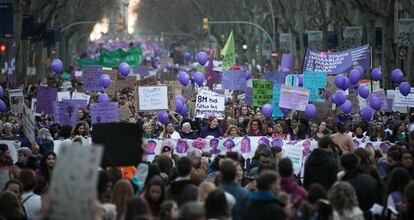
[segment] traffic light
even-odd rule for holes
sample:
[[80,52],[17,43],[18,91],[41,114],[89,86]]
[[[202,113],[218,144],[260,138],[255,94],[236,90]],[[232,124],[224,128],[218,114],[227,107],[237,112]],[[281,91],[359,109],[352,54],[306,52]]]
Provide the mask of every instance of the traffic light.
[[209,26],[208,23],[208,18],[203,18],[203,30],[208,30]]
[[117,26],[118,30],[123,30],[124,28],[124,22],[123,18],[119,17],[118,16],[117,22]]
[[1,54],[5,53],[7,49],[6,45],[2,44],[0,44],[0,54]]

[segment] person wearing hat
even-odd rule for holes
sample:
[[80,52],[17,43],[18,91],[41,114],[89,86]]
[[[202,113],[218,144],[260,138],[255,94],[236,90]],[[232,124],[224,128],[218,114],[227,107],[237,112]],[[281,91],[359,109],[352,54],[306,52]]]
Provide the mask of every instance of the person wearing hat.
[[4,123],[2,127],[2,134],[0,136],[0,140],[15,140],[15,141],[19,140],[19,136],[13,133],[13,129],[12,124],[7,122],[8,123]]
[[188,122],[184,122],[186,123],[183,123],[182,127],[182,131],[179,132],[181,138],[184,139],[189,139],[193,140],[198,138],[198,137],[191,129],[191,124]]

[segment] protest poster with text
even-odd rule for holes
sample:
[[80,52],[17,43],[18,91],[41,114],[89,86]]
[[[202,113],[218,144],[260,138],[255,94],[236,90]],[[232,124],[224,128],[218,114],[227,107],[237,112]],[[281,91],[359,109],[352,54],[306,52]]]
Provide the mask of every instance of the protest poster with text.
[[23,94],[23,90],[21,89],[16,89],[12,90],[8,90],[9,96],[10,109],[12,113],[23,113],[24,99]]
[[273,90],[272,108],[272,118],[280,118],[284,116],[284,115],[279,106],[280,92],[280,87],[275,82]]
[[325,102],[326,89],[327,83],[327,74],[322,72],[304,72],[303,81],[303,88],[305,88],[309,89],[310,93],[309,101],[313,102]]
[[28,107],[25,105],[24,104],[23,113],[23,131],[24,135],[28,138],[31,143],[34,143],[35,141],[35,127],[36,123],[35,121],[35,117],[32,110]]
[[[382,105],[380,110],[383,111],[390,111],[391,108],[392,110],[392,107],[389,109],[388,102],[386,97],[385,92],[384,90],[380,90],[373,92],[369,94],[369,95],[366,99],[365,105],[369,107],[371,107],[370,103],[372,98],[375,97],[381,100]],[[362,103],[360,102],[360,108],[362,108],[361,106],[365,104],[362,101]]]
[[237,90],[242,90],[242,91],[246,90],[246,87],[247,83],[245,71],[241,70],[230,70],[228,71],[224,71],[222,74],[222,80],[221,85],[222,83],[222,89]]
[[92,124],[101,123],[119,122],[120,118],[118,106],[118,102],[106,102],[102,103],[97,103],[91,104],[90,108],[91,110],[91,118]]
[[52,107],[53,102],[57,100],[57,90],[56,88],[41,86],[38,89],[37,96],[36,109],[36,113],[42,114],[40,113],[51,114],[49,115],[53,114],[53,105]]
[[273,86],[271,81],[265,80],[252,80],[252,94],[253,98],[252,99],[254,108],[255,107],[261,107],[265,104],[270,104],[272,103],[273,93]]
[[76,105],[81,109],[84,111],[88,110],[87,109],[88,104],[86,100],[78,99],[63,99],[62,101],[70,103],[74,105]]
[[279,107],[284,108],[301,111],[305,111],[305,107],[309,102],[309,98],[310,94],[308,89],[300,88],[302,87],[292,87],[284,85],[282,85],[280,94]]
[[166,86],[138,86],[140,87],[135,87],[135,95],[136,109],[139,111],[151,111],[168,110],[169,106],[168,103],[168,87]]
[[400,92],[398,87],[395,91],[394,106],[399,107],[414,107],[414,88],[412,88],[410,92],[407,96],[403,96]]
[[102,66],[97,65],[93,66],[87,65],[88,66],[84,66],[82,70],[83,74],[82,79],[83,77],[83,91],[101,91],[104,89],[103,88],[100,83],[100,78],[103,73],[103,71]]
[[336,74],[347,73],[352,70],[353,66],[358,65],[362,66],[363,69],[371,69],[371,56],[370,45],[368,44],[363,46],[356,48],[349,49],[345,51],[339,52],[328,52],[316,51],[308,48],[305,55],[304,62],[304,71],[315,72],[324,72],[328,74]]
[[207,118],[210,116],[214,116],[220,119],[224,119],[225,109],[225,96],[214,92],[203,90],[201,90],[196,97],[195,110],[195,116],[198,118]]
[[78,112],[79,112],[79,106],[76,105],[72,103],[61,101],[57,101],[53,103],[54,120],[61,125],[69,125],[73,127],[77,126],[76,125]]

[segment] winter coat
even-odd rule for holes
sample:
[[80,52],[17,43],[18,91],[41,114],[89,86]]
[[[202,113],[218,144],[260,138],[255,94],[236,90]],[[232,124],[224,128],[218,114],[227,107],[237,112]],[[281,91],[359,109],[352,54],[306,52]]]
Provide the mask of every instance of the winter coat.
[[278,199],[273,193],[265,191],[258,191],[251,194],[247,205],[244,211],[243,219],[249,220],[253,219],[262,220],[272,220],[276,219],[281,220],[286,219],[286,217],[283,210],[283,206]]
[[290,177],[282,177],[281,182],[281,186],[282,190],[290,195],[290,200],[293,205],[295,209],[299,209],[301,204],[303,200],[305,200],[308,195],[308,192],[302,187],[301,187],[293,176],[288,176]]
[[184,139],[188,139],[193,140],[198,138],[197,134],[196,133],[192,131],[189,133],[185,133],[182,131],[179,132],[181,138]]
[[238,220],[242,219],[242,216],[243,210],[246,206],[248,199],[250,193],[244,188],[239,184],[235,182],[227,182],[219,184],[219,188],[225,192],[229,193],[234,196],[235,200],[236,198],[236,203],[234,207],[233,206],[232,214],[233,220]]
[[209,125],[206,126],[201,130],[200,134],[200,138],[206,138],[208,136],[214,136],[216,138],[221,137],[223,136],[223,132],[221,128],[219,127],[214,128],[216,129],[210,129]]
[[321,149],[317,148],[312,151],[305,164],[304,175],[304,187],[307,188],[313,183],[318,183],[325,187],[328,190],[335,182],[337,180],[338,166],[337,162],[328,151]]
[[197,198],[198,192],[198,188],[189,180],[179,180],[171,183],[166,189],[166,195],[167,199],[170,199],[176,201],[179,206],[184,203],[190,201],[195,201]]

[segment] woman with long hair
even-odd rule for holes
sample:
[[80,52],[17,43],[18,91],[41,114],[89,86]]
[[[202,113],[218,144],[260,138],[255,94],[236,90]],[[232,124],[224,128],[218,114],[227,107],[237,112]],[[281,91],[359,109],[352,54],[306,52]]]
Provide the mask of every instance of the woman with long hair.
[[407,170],[403,168],[399,167],[397,167],[392,171],[390,175],[386,192],[387,198],[386,203],[384,207],[391,207],[395,210],[400,213],[403,209],[403,204],[405,199],[404,196],[404,190],[407,185],[410,181],[410,176]]
[[201,130],[200,134],[200,138],[205,138],[208,136],[213,136],[214,138],[218,138],[223,136],[223,132],[221,128],[217,118],[213,116],[210,116],[208,119],[208,125],[207,125]]
[[353,141],[351,136],[350,136],[346,133],[348,129],[348,126],[345,124],[341,122],[338,122],[336,126],[337,126],[337,131],[335,134],[331,135],[332,140],[338,145],[344,154],[347,153],[352,153],[355,149]]
[[282,120],[281,121],[277,121],[274,126],[274,132],[272,135],[272,139],[278,139],[291,141],[291,137],[289,133],[289,128],[286,122]]
[[347,182],[339,181],[334,184],[329,191],[328,198],[334,210],[334,219],[349,220],[364,220],[363,212],[361,210],[358,206],[358,202],[356,194],[354,188]]
[[38,132],[38,135],[37,142],[39,146],[39,153],[42,154],[43,154],[48,151],[53,151],[54,149],[54,140],[49,130],[45,128],[41,128]]
[[172,200],[168,200],[166,201],[165,201],[161,204],[159,220],[174,220],[178,218],[179,211],[178,213],[178,207],[177,203]]
[[135,196],[128,200],[126,204],[126,208],[124,220],[133,220],[138,219],[145,220],[143,219],[153,220],[152,215],[150,210],[145,202],[141,197],[137,196]]
[[265,135],[265,132],[263,130],[263,125],[262,121],[256,118],[252,119],[251,119],[246,129],[246,133],[250,136],[261,136]]
[[405,131],[405,127],[403,123],[401,122],[394,122],[394,123],[392,127],[392,134],[389,139],[389,141],[393,143],[402,142],[407,142],[408,140],[408,136]]
[[0,193],[0,217],[2,217],[2,219],[23,220],[27,219],[26,214],[25,216],[24,210],[20,202],[19,198],[12,192],[8,191],[3,191],[5,192]]
[[145,193],[141,194],[141,198],[147,203],[149,208],[150,208],[151,212],[154,217],[158,217],[160,213],[160,209],[161,205],[164,200],[165,196],[165,191],[164,180],[159,176],[153,176],[150,180],[146,188]]
[[233,125],[230,125],[227,129],[225,136],[228,137],[237,137],[241,136],[240,132],[237,126]]
[[77,123],[73,131],[72,136],[73,137],[78,136],[78,135],[83,137],[84,138],[88,138],[89,136],[89,127],[88,123],[84,121],[81,121]]
[[50,183],[52,173],[56,162],[57,156],[55,152],[51,151],[46,151],[48,152],[44,153],[39,165],[39,169],[35,171],[37,175],[43,177],[43,179],[47,182],[45,183]]
[[117,219],[124,219],[127,208],[127,203],[134,195],[133,188],[129,181],[123,180],[119,180],[115,185],[113,189],[112,204],[116,205],[117,215]]
[[206,212],[206,218],[209,219],[218,219],[220,220],[229,218],[231,214],[231,209],[228,205],[226,198],[226,196],[224,192],[220,190],[215,190],[209,194],[206,200],[204,205]]

